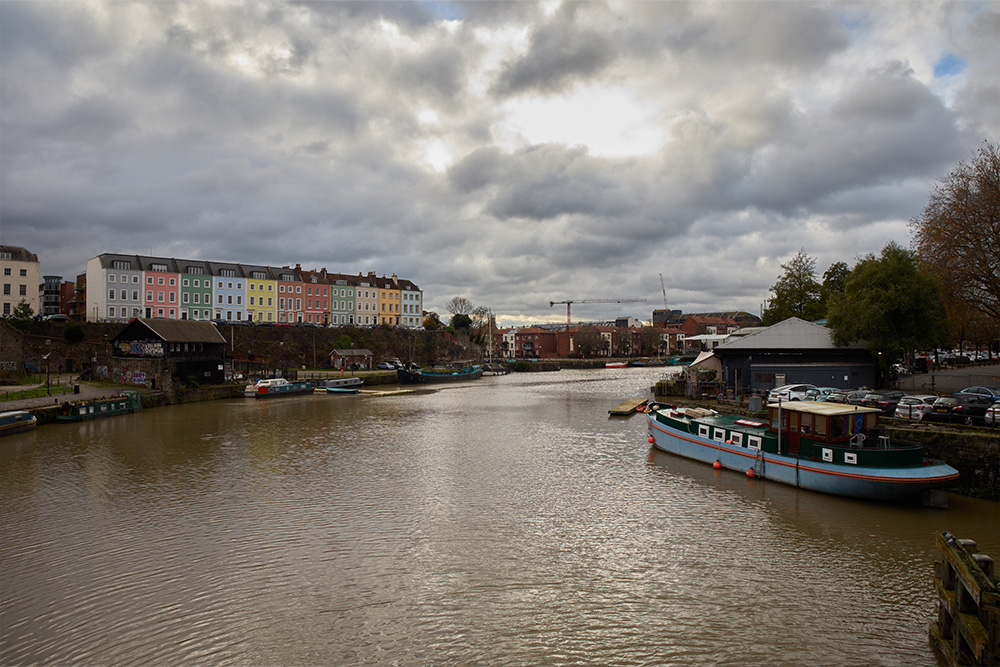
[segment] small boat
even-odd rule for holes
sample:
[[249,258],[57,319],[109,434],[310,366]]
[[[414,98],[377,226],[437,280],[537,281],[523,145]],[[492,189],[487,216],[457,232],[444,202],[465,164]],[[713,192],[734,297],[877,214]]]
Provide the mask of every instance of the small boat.
[[124,391],[117,396],[66,402],[62,404],[60,414],[56,415],[57,421],[72,422],[77,422],[137,412],[142,410],[141,395],[138,391]]
[[661,359],[639,358],[641,359],[634,360],[631,365],[639,367],[647,367],[662,366],[667,365],[665,361]]
[[918,443],[891,441],[879,425],[880,410],[843,404],[795,401],[768,405],[769,419],[765,421],[722,415],[707,409],[651,405],[646,415],[649,441],[656,449],[712,464],[716,467],[745,472],[747,476],[771,480],[805,489],[841,496],[871,500],[900,501],[919,497],[925,492],[946,486],[958,479],[958,471],[943,462],[924,458],[923,446]]
[[628,366],[628,362],[607,362],[605,365],[606,368],[624,368]]
[[31,430],[35,428],[37,424],[37,419],[33,413],[23,410],[18,410],[14,411],[8,411],[0,413],[0,436]]
[[400,384],[417,384],[452,382],[479,379],[484,373],[481,366],[471,364],[471,362],[461,361],[451,363],[447,367],[424,369],[412,366],[397,369],[397,377]]
[[482,374],[485,376],[492,376],[509,374],[510,370],[502,364],[493,362],[489,362],[482,365]]
[[359,389],[363,384],[363,379],[359,377],[341,377],[343,378],[326,379],[320,383],[319,388],[324,389],[327,393],[336,394],[354,394],[358,393]]
[[283,378],[272,378],[270,379],[262,379],[251,385],[245,387],[244,393],[245,397],[264,398],[278,396],[287,396],[308,393],[313,393],[313,386],[308,382],[290,382]]

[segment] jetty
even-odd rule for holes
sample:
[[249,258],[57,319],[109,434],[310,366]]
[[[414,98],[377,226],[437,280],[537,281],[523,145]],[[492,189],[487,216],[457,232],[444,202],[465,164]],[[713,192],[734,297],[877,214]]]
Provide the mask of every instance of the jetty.
[[647,404],[647,399],[643,398],[631,398],[608,411],[610,416],[627,416],[635,413],[639,406]]
[[930,623],[929,632],[931,641],[949,665],[1000,665],[1000,595],[993,557],[977,552],[977,543],[970,539],[959,539],[946,532],[939,532],[936,536],[942,560],[935,562],[935,587],[938,598],[938,618]]

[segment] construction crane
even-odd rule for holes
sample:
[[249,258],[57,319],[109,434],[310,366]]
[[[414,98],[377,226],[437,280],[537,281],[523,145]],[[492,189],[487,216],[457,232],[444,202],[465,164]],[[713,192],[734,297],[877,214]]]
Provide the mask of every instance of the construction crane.
[[566,304],[567,314],[567,331],[571,325],[571,305],[575,303],[620,303],[645,302],[646,298],[621,298],[619,299],[587,299],[556,301],[550,301],[550,307],[559,304]]
[[663,294],[664,309],[669,311],[666,294],[664,280],[661,272],[659,275],[661,283],[661,287]]

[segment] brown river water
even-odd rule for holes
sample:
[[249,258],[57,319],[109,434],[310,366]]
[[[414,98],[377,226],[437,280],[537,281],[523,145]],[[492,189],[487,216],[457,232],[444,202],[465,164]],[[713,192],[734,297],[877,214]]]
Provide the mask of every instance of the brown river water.
[[663,368],[513,374],[414,394],[228,400],[162,408],[81,424],[57,424],[0,439],[0,664],[141,665],[938,665],[926,633],[935,609],[933,578],[937,529],[979,541],[981,551],[1000,558],[1000,504],[951,495],[949,510],[876,504],[811,494],[650,450],[642,416],[609,419],[606,411],[629,397],[646,397]]

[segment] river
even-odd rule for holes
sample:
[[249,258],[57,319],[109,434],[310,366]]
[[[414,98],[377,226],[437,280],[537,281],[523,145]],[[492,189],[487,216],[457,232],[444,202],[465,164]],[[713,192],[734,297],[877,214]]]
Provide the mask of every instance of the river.
[[926,629],[936,610],[932,582],[937,529],[980,541],[980,550],[1000,558],[1000,504],[951,495],[949,510],[879,505],[803,492],[650,450],[642,417],[608,418],[608,409],[631,397],[647,396],[662,367],[515,374],[410,394],[227,400],[167,407],[87,423],[51,425],[0,439],[0,664],[156,665],[938,665]]

